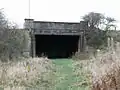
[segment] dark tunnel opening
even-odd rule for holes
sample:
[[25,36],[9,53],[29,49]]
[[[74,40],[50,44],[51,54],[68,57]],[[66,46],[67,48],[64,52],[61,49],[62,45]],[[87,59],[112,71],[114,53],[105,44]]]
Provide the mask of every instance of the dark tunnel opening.
[[49,58],[68,58],[72,56],[78,49],[78,42],[79,36],[72,36],[68,35],[70,36],[66,35],[67,36],[63,35],[37,35],[35,36],[36,40],[36,56],[41,57],[42,55],[43,54],[47,56]]

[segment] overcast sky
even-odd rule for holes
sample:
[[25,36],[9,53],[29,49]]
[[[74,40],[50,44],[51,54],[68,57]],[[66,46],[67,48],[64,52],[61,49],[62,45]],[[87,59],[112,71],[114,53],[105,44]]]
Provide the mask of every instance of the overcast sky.
[[[117,21],[119,30],[120,28],[120,1],[118,0],[31,0],[31,13],[30,15],[32,19],[43,21],[57,21],[74,22],[78,22],[80,21],[82,16],[92,11],[102,13],[107,16],[114,17]],[[7,18],[14,22],[15,22],[22,28],[24,21],[25,18],[29,18],[29,0],[0,0],[0,8],[5,8],[3,9]]]

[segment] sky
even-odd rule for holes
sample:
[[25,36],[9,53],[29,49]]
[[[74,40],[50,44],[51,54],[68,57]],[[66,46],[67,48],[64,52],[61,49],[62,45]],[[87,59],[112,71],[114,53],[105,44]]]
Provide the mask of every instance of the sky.
[[[30,0],[30,18],[35,20],[38,21],[48,21],[65,22],[80,22],[81,19],[82,21],[82,16],[90,12],[96,12],[104,14],[105,16],[109,16],[115,18],[117,21],[117,29],[120,29],[120,1],[118,0]],[[23,28],[24,20],[25,18],[29,18],[29,0],[0,0],[0,9],[4,8],[3,9],[3,10],[7,18],[11,21],[17,23],[20,28]]]

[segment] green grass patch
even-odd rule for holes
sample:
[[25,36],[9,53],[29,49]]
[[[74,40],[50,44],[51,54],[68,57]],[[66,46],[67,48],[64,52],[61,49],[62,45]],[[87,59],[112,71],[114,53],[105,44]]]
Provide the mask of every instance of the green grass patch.
[[[80,69],[78,66],[74,65],[74,62],[76,62],[71,59],[56,59],[54,60],[53,61],[54,65],[55,63],[56,71],[55,75],[56,73],[55,82],[54,90],[89,90],[88,86],[85,81],[86,79],[85,75],[79,75],[75,72],[78,70],[76,70],[77,68]],[[82,73],[83,69],[82,71],[82,67],[81,70],[78,71],[80,72],[78,73]]]

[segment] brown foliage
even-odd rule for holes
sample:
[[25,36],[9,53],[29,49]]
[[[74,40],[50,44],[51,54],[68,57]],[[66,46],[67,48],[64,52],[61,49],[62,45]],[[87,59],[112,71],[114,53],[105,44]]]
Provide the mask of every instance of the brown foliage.
[[92,90],[120,90],[120,55],[119,57],[120,52],[118,53],[119,52],[115,52],[111,51],[113,52],[109,52],[105,54],[104,54],[96,59],[92,65],[91,71],[92,73]]

